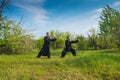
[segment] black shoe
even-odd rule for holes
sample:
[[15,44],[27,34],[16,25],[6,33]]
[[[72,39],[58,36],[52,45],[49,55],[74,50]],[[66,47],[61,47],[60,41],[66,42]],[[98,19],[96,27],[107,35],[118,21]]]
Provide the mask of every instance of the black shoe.
[[46,56],[49,58],[50,58],[50,56]]

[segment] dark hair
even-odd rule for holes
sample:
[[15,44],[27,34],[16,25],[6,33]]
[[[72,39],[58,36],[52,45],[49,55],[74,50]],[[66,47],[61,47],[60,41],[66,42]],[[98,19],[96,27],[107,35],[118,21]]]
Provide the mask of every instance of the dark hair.
[[70,37],[69,34],[66,38],[68,39]]
[[49,32],[46,32],[46,34],[49,34]]

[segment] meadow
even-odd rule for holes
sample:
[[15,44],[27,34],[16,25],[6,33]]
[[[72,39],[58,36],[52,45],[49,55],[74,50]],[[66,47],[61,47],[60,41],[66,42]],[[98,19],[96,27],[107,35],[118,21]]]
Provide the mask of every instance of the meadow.
[[33,53],[16,55],[3,55],[5,54],[0,55],[0,80],[120,80],[120,52],[118,51],[100,50],[95,50],[81,51],[77,51],[77,56],[73,57],[71,53],[69,53],[64,57],[66,58],[60,58],[61,52],[61,50],[52,50],[51,53],[51,58],[49,59],[46,57],[36,58],[37,52]]

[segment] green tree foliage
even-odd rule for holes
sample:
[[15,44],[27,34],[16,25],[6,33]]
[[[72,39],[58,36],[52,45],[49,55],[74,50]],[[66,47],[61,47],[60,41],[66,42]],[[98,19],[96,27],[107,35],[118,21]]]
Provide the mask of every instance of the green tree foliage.
[[[66,46],[65,45],[66,36],[71,35],[72,38],[72,34],[68,32],[62,32],[57,30],[53,30],[49,32],[51,33],[50,34],[51,38],[54,38],[55,35],[57,38],[58,39],[54,42],[51,42],[50,46],[51,45],[50,47],[53,49],[62,49]],[[40,37],[40,38],[36,40],[36,44],[38,49],[42,48],[43,42],[44,44],[44,39],[43,38],[45,37]]]
[[108,6],[106,6],[103,10],[103,11],[100,17],[99,26],[101,37],[102,37],[104,42],[103,41],[104,45],[103,43],[104,48],[111,48],[112,47],[117,48],[115,47],[120,48],[120,22],[119,24],[120,18],[120,12]]
[[[120,19],[120,12],[117,11],[115,14],[116,15],[115,18],[114,17],[112,21],[113,21],[112,27],[113,25],[112,30],[112,34],[114,42],[114,46],[118,47],[120,50],[120,21],[119,23]],[[115,46],[115,44],[116,44],[116,45]]]
[[39,39],[36,39],[35,43],[37,47],[37,49],[41,49],[43,45],[44,41],[44,37],[40,37]]
[[2,18],[3,11],[4,13],[9,7],[11,1],[9,0],[0,0],[0,18]]
[[2,21],[2,25],[0,26],[2,26],[0,30],[0,39],[1,37],[0,42],[0,52],[3,53],[11,54],[26,53],[31,52],[34,48],[35,46],[33,38],[34,37],[28,34],[25,34],[21,27],[21,22],[17,23],[15,21],[6,19],[3,19]]
[[89,31],[90,34],[88,35],[90,43],[92,43],[92,45],[96,51],[98,48],[98,30],[94,28],[91,28]]
[[[67,32],[56,31],[54,30],[50,31],[51,38],[52,36],[53,38],[55,34],[57,37],[57,41],[52,43],[51,44],[51,48],[56,49],[63,49],[65,45],[65,40],[67,35],[71,35],[72,39],[75,40],[76,38],[81,40],[80,41],[77,45],[73,45],[73,47],[76,47],[81,50],[88,49],[96,49],[94,50],[101,49],[116,48],[120,48],[120,22],[119,24],[120,18],[120,12],[108,6],[106,6],[103,10],[103,11],[100,17],[99,26],[99,30],[97,30],[93,28],[92,27],[89,31],[89,33],[88,37],[85,37],[81,35],[72,35],[71,33]],[[43,43],[43,37],[41,37],[37,40],[36,40],[37,42],[36,43],[38,48],[41,48]]]
[[80,40],[77,44],[77,49],[80,50],[87,50],[88,48],[88,43],[89,45],[88,40],[88,39],[82,35],[77,35],[76,38]]
[[[65,43],[66,37],[67,36],[72,34],[68,32],[63,32],[59,31],[55,30],[57,31],[50,31],[55,33],[52,33],[57,37],[57,41],[56,41],[51,44],[52,48],[56,49],[60,49],[65,47]],[[54,36],[52,35],[51,33],[52,37]],[[72,37],[72,36],[71,35],[71,37]]]

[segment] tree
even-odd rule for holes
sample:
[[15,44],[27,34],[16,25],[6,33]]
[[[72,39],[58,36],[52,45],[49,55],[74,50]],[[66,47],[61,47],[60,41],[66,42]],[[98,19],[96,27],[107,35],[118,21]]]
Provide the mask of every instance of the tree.
[[77,45],[77,48],[80,50],[87,50],[88,48],[88,42],[87,38],[82,35],[77,35],[76,38],[80,40]]
[[53,49],[57,49],[64,48],[65,44],[65,42],[66,36],[71,35],[71,37],[72,37],[71,33],[67,32],[63,32],[59,31],[55,30],[57,31],[54,30],[50,31],[51,38],[52,36],[53,38],[55,34],[57,38],[57,41],[56,41],[52,43],[51,42],[51,46]]
[[8,20],[5,18],[2,19],[2,24],[0,28],[0,33],[2,44],[0,44],[2,48],[3,49],[5,49],[2,51],[6,50],[10,51],[8,49],[8,44],[7,46],[8,42],[8,38],[9,38],[12,31],[10,31],[14,29],[11,29],[11,24],[13,24],[13,21],[9,20]]
[[2,13],[10,7],[8,7],[10,4],[10,0],[0,0],[0,18],[2,18]]
[[92,42],[92,46],[93,45],[95,50],[97,50],[98,45],[97,40],[98,42],[98,30],[94,29],[96,28],[92,28],[89,30],[90,34],[88,36],[91,42]]
[[35,40],[35,43],[38,49],[41,49],[43,45],[44,41],[44,37],[42,35],[40,38]]
[[[10,3],[10,0],[0,0],[0,41],[1,43],[0,43],[0,47],[3,47],[4,46],[6,48],[7,47],[5,43],[7,42],[6,36],[7,37],[7,32],[6,31],[7,31],[7,29],[9,29],[8,25],[11,23],[11,21],[8,21],[6,20],[7,19],[2,17],[3,12],[5,12],[9,8],[8,6],[9,6]],[[7,21],[7,22],[6,21]]]
[[120,22],[119,24],[120,18],[120,12],[112,8],[107,5],[103,10],[101,16],[100,15],[99,27],[100,31],[100,35],[103,36],[104,40],[103,38],[104,42],[104,48],[116,47],[116,45],[119,49],[120,45],[119,46],[120,42]]
[[[57,31],[53,30],[51,31],[50,32],[51,37],[55,37],[53,36],[56,35],[57,39],[55,42],[51,42],[51,44],[50,44],[52,49],[62,49],[66,46],[65,45],[66,36],[70,35],[73,35],[71,33],[67,32],[63,32],[56,30]],[[42,35],[40,38],[36,40],[36,44],[38,49],[40,49],[42,47],[43,43],[43,40],[44,42]],[[71,37],[72,37],[73,36],[71,36]]]
[[112,30],[112,34],[114,42],[114,46],[116,43],[116,45],[120,50],[120,21],[119,23],[120,19],[120,12],[118,11],[116,11],[115,15],[117,15],[113,18],[112,23],[113,21],[112,27],[113,25]]
[[34,42],[35,43],[32,35],[26,34],[25,33],[21,26],[21,20],[20,22],[16,22],[12,20],[4,19],[3,20],[3,24],[4,28],[0,29],[0,33],[1,37],[0,44],[1,45],[0,49],[0,53],[12,54],[27,53],[32,52],[35,47],[35,46]]
[[2,16],[3,12],[4,12],[8,9],[10,4],[10,0],[0,0],[0,29],[4,28],[3,27],[2,25],[3,17]]

